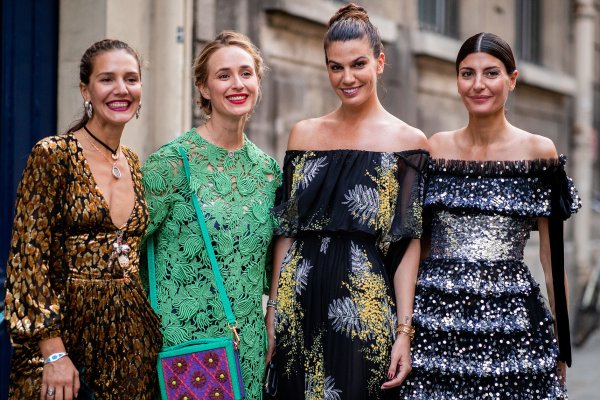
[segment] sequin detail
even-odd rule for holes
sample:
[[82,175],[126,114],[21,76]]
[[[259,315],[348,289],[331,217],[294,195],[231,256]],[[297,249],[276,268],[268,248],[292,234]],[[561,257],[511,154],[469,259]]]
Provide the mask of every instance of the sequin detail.
[[[487,162],[434,160],[430,165],[425,202],[426,212],[431,214],[431,255],[422,263],[419,271],[414,310],[414,323],[418,333],[412,346],[413,371],[401,389],[401,398],[415,400],[469,399],[480,398],[499,400],[508,399],[545,400],[566,398],[566,390],[555,373],[557,364],[558,350],[553,330],[553,319],[542,298],[540,290],[523,261],[523,252],[531,230],[536,229],[536,217],[550,216],[552,189],[549,176],[563,170],[566,159],[562,155],[559,159],[505,162]],[[581,206],[572,182],[566,178],[567,198],[564,202],[573,213]]]

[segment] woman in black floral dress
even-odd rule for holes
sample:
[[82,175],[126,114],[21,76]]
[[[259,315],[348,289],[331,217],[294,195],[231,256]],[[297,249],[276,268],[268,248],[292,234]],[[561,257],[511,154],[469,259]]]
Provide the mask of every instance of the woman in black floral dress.
[[140,243],[149,221],[138,158],[134,152],[119,143],[126,123],[138,113],[141,99],[141,66],[137,53],[126,44],[116,40],[103,40],[92,45],[83,55],[80,66],[81,92],[85,106],[84,117],[64,135],[47,137],[36,144],[29,158],[18,189],[14,224],[7,270],[6,312],[14,354],[12,359],[9,394],[11,400],[87,398],[92,393],[99,399],[152,399],[157,381],[156,356],[161,344],[158,318],[153,311],[141,286],[138,272]]
[[410,371],[410,336],[414,289],[420,252],[422,175],[427,159],[427,143],[423,133],[392,116],[382,107],[377,95],[378,76],[383,72],[385,57],[378,33],[362,7],[349,4],[332,17],[325,39],[325,54],[330,83],[341,101],[339,108],[324,117],[298,122],[291,132],[284,164],[283,186],[275,212],[280,219],[279,238],[275,246],[274,273],[270,303],[277,307],[268,307],[267,321],[272,352],[275,330],[277,363],[280,376],[278,396],[283,399],[373,399],[398,397],[396,388]]

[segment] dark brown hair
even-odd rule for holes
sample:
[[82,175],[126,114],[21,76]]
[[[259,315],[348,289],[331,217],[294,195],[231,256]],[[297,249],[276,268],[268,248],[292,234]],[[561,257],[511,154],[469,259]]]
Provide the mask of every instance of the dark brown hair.
[[492,33],[482,32],[468,38],[461,47],[458,53],[455,64],[457,74],[458,74],[460,63],[469,55],[473,53],[482,52],[489,54],[498,59],[503,63],[509,76],[516,70],[516,62],[512,50],[506,41]]
[[360,39],[367,37],[375,58],[379,57],[384,49],[378,29],[370,22],[368,14],[364,8],[353,3],[349,3],[339,9],[329,21],[328,28],[324,38],[324,46],[326,61],[327,63],[327,50],[332,42]]
[[[255,70],[259,83],[260,83],[264,74],[264,63],[260,52],[256,46],[252,43],[248,37],[240,33],[232,31],[224,31],[219,34],[211,41],[207,43],[201,52],[196,58],[193,65],[193,72],[195,84],[199,91],[200,86],[205,86],[208,80],[208,63],[211,56],[219,49],[230,46],[236,46],[247,52],[253,58]],[[200,95],[200,107],[207,116],[212,113],[212,108],[210,100]]]
[[[140,55],[131,47],[123,41],[111,39],[106,39],[93,43],[84,53],[81,59],[79,69],[80,82],[88,86],[93,70],[95,57],[103,53],[116,50],[124,50],[135,58],[138,65],[140,76],[141,78],[141,67],[142,63]],[[84,108],[82,117],[77,121],[71,124],[71,126],[67,129],[66,133],[74,132],[85,126],[89,120]]]

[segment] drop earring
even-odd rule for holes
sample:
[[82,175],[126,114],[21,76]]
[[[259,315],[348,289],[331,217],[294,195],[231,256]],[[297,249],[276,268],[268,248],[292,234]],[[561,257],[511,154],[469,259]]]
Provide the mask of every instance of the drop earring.
[[140,115],[140,112],[142,108],[142,104],[140,101],[140,103],[137,110],[136,109],[135,115],[136,119],[139,119]]
[[86,113],[88,117],[88,119],[91,119],[93,114],[93,109],[92,105],[90,101],[85,101],[84,104],[84,108]]

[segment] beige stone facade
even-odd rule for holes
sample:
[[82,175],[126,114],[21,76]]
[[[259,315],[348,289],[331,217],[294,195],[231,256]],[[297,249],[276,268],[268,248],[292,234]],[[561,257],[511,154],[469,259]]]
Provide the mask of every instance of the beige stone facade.
[[[326,0],[61,0],[59,103],[59,130],[63,130],[74,117],[73,110],[83,108],[77,88],[77,62],[82,52],[91,42],[106,37],[121,38],[140,50],[146,61],[143,78],[144,86],[142,117],[128,125],[124,141],[135,149],[143,159],[160,146],[200,122],[191,75],[192,56],[220,30],[233,29],[246,33],[261,49],[269,69],[263,84],[263,97],[248,127],[248,136],[263,149],[282,161],[290,127],[299,120],[324,114],[334,109],[339,102],[330,88],[325,69],[322,40],[326,23],[343,1]],[[379,27],[384,41],[387,65],[380,87],[380,97],[389,111],[429,135],[441,130],[455,129],[465,124],[467,117],[456,90],[455,56],[463,40],[480,31],[494,32],[506,39],[515,49],[518,38],[517,13],[524,0],[457,0],[444,2],[457,6],[456,37],[425,30],[419,22],[420,0],[365,0],[356,2],[366,7],[375,25]],[[516,126],[552,138],[560,152],[571,155],[589,151],[590,161],[585,160],[576,173],[588,206],[593,190],[600,190],[598,163],[591,165],[595,153],[588,149],[596,142],[593,135],[576,135],[576,120],[595,118],[599,122],[600,107],[581,97],[582,87],[595,84],[596,96],[600,97],[600,33],[598,12],[599,0],[554,1],[540,0],[540,36],[536,46],[540,58],[534,63],[517,59],[519,74],[518,85],[508,102],[508,119]],[[588,211],[570,221],[569,232],[581,221],[582,232],[579,237],[589,241],[597,214]],[[580,37],[580,26],[595,27],[594,38],[587,42]],[[581,72],[581,62],[590,64],[594,74],[591,83]],[[584,246],[578,264],[590,260],[591,246]],[[582,51],[591,53],[591,60],[580,60]],[[587,106],[592,115],[576,111]],[[570,173],[578,162],[571,157]],[[591,21],[591,25],[578,25],[578,21]],[[576,245],[570,253],[579,251]]]

